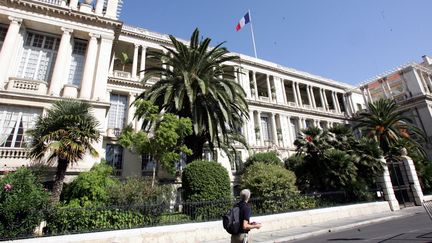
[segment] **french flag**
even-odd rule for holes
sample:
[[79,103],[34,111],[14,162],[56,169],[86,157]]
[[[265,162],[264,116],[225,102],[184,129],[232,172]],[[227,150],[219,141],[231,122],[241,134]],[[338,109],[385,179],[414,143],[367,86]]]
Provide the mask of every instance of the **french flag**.
[[245,16],[240,20],[236,26],[236,31],[238,31],[244,26],[250,22],[250,16],[248,11]]

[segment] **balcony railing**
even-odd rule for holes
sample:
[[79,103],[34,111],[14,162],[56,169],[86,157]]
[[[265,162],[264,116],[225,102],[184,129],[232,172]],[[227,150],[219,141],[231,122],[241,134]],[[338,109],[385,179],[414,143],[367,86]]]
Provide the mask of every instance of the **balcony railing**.
[[43,81],[35,80],[30,80],[19,78],[11,77],[8,82],[7,89],[9,91],[14,91],[33,94],[46,95],[47,93],[47,82]]
[[291,106],[296,107],[297,106],[295,102],[288,102],[288,105]]
[[32,0],[35,1],[40,2],[48,4],[61,6],[62,4],[66,5],[66,1],[64,0]]
[[0,148],[0,159],[26,159],[28,156],[28,150],[24,148]]
[[122,71],[118,70],[114,70],[113,75],[115,78],[130,79],[131,79],[131,73],[129,72]]
[[267,101],[268,102],[269,101],[269,97],[263,96],[259,96],[259,99],[262,101]]

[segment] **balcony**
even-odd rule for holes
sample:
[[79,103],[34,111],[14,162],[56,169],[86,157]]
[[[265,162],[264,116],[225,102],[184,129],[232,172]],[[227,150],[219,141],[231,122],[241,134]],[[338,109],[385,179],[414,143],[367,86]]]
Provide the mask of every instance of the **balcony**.
[[118,128],[108,128],[106,132],[106,136],[112,138],[117,138],[121,135],[122,129]]
[[298,105],[294,102],[288,102],[288,105],[291,106],[295,107]]
[[42,95],[46,95],[47,93],[47,82],[43,81],[35,80],[29,80],[20,78],[10,77],[7,86],[6,90],[10,91],[14,91],[16,92],[33,94]]
[[64,0],[34,0],[32,1],[40,2],[53,5],[62,6],[66,6],[66,1]]
[[263,96],[259,96],[259,99],[262,101],[269,102],[269,97]]
[[0,148],[0,159],[27,159],[28,155],[28,150],[24,148]]

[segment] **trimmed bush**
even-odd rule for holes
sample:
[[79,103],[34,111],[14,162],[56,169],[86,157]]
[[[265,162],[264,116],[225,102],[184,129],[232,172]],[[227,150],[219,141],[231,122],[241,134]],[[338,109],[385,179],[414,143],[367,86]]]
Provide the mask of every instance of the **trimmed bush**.
[[186,166],[186,167],[182,174],[182,186],[184,194],[183,195],[186,202],[190,202],[184,208],[185,212],[194,220],[200,220],[217,219],[231,206],[229,200],[231,196],[230,181],[228,171],[219,163],[212,161],[208,161],[196,160]]
[[246,168],[256,163],[260,163],[276,165],[282,165],[282,161],[278,158],[275,152],[264,152],[260,153],[257,153],[251,156],[246,160],[245,164],[245,168]]
[[182,174],[182,187],[184,191],[184,199],[189,202],[206,201],[225,199],[229,199],[231,194],[230,183],[228,172],[221,164],[213,161],[196,160],[186,166]]
[[38,226],[44,218],[44,213],[46,208],[49,203],[49,194],[44,190],[42,186],[37,180],[34,174],[28,168],[19,168],[16,172],[8,174],[0,180],[0,238],[8,238],[31,235],[36,226]]

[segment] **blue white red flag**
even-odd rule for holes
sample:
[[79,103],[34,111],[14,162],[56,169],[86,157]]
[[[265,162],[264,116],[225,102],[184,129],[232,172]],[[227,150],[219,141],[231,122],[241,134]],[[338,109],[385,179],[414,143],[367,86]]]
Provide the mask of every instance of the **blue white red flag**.
[[236,31],[238,31],[244,26],[250,22],[250,20],[249,11],[238,23],[236,26]]

